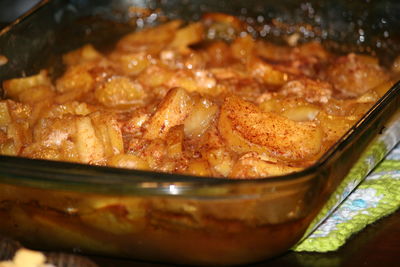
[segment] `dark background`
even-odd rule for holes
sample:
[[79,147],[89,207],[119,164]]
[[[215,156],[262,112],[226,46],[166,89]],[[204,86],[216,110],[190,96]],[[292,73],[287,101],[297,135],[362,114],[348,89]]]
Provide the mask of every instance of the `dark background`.
[[5,24],[12,21],[17,18],[20,14],[22,14],[28,10],[40,1],[41,0],[0,0],[0,24],[4,25]]

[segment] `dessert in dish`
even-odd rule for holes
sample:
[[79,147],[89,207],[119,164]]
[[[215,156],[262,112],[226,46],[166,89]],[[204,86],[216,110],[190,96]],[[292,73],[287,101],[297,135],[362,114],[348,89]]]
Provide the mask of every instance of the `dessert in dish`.
[[288,39],[288,43],[279,45],[253,36],[245,31],[246,24],[234,16],[218,13],[207,13],[200,20],[189,24],[175,20],[128,34],[118,41],[111,51],[101,52],[89,44],[64,55],[65,73],[53,80],[46,69],[33,76],[12,79],[2,82],[6,99],[0,101],[0,154],[53,160],[199,176],[245,179],[282,175],[299,171],[311,165],[360,119],[365,112],[392,86],[397,64],[390,69],[382,67],[374,56],[351,53],[338,55],[330,52],[318,42],[299,43],[295,35]]

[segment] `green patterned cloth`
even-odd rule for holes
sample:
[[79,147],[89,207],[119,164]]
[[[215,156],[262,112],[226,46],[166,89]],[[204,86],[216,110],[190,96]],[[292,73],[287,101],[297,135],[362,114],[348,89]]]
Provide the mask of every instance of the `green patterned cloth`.
[[[351,235],[361,230],[369,224],[374,222],[380,218],[396,211],[400,206],[400,144],[388,154],[400,139],[400,121],[396,119],[391,124],[386,134],[375,139],[375,141],[346,177],[320,213],[311,225],[305,236],[307,237],[293,248],[294,251],[320,252],[334,251],[344,244]],[[384,158],[383,162],[379,162]],[[375,170],[371,171],[375,166]]]

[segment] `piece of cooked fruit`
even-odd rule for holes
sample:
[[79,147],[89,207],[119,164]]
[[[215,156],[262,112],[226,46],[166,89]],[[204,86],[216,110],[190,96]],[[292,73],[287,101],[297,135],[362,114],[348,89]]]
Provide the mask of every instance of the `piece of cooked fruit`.
[[321,129],[316,123],[310,122],[296,122],[271,112],[262,112],[258,107],[235,96],[231,96],[226,98],[221,110],[218,127],[221,134],[229,146],[234,150],[240,153],[254,151],[266,153],[274,157],[296,161],[309,159],[318,154],[321,149],[323,133]]

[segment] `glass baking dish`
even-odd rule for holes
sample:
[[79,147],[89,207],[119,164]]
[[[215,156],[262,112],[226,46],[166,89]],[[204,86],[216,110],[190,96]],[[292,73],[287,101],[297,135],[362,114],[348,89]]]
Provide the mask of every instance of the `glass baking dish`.
[[[311,230],[319,221],[313,221],[327,202],[332,208],[342,200],[338,198],[332,202],[328,200],[363,154],[368,153],[389,131],[384,130],[391,123],[400,103],[400,84],[395,84],[365,116],[314,165],[300,172],[278,177],[244,180],[205,178],[140,171],[4,156],[0,156],[0,218],[0,234],[12,237],[33,248],[62,250],[183,264],[208,265],[231,265],[260,261],[284,252],[301,240],[307,229]],[[273,18],[279,18],[281,27],[272,27],[266,36],[279,40],[285,34],[300,33],[303,39],[319,38],[327,46],[337,51],[376,52],[383,62],[391,60],[399,51],[394,30],[399,23],[390,15],[396,10],[391,2],[371,1],[361,4],[348,3],[344,1],[308,1],[303,3],[298,1],[199,1],[107,0],[97,1],[75,0],[55,0],[42,2],[24,16],[0,32],[0,53],[9,59],[8,63],[0,67],[0,80],[37,73],[41,68],[51,66],[51,73],[56,76],[62,69],[59,55],[89,42],[105,49],[113,41],[136,26],[155,23],[162,14],[170,18],[197,19],[202,12],[221,11],[244,17],[257,29],[256,22],[263,24]],[[128,11],[131,6],[150,8],[157,11],[145,20]],[[395,136],[392,145],[400,139]]]

